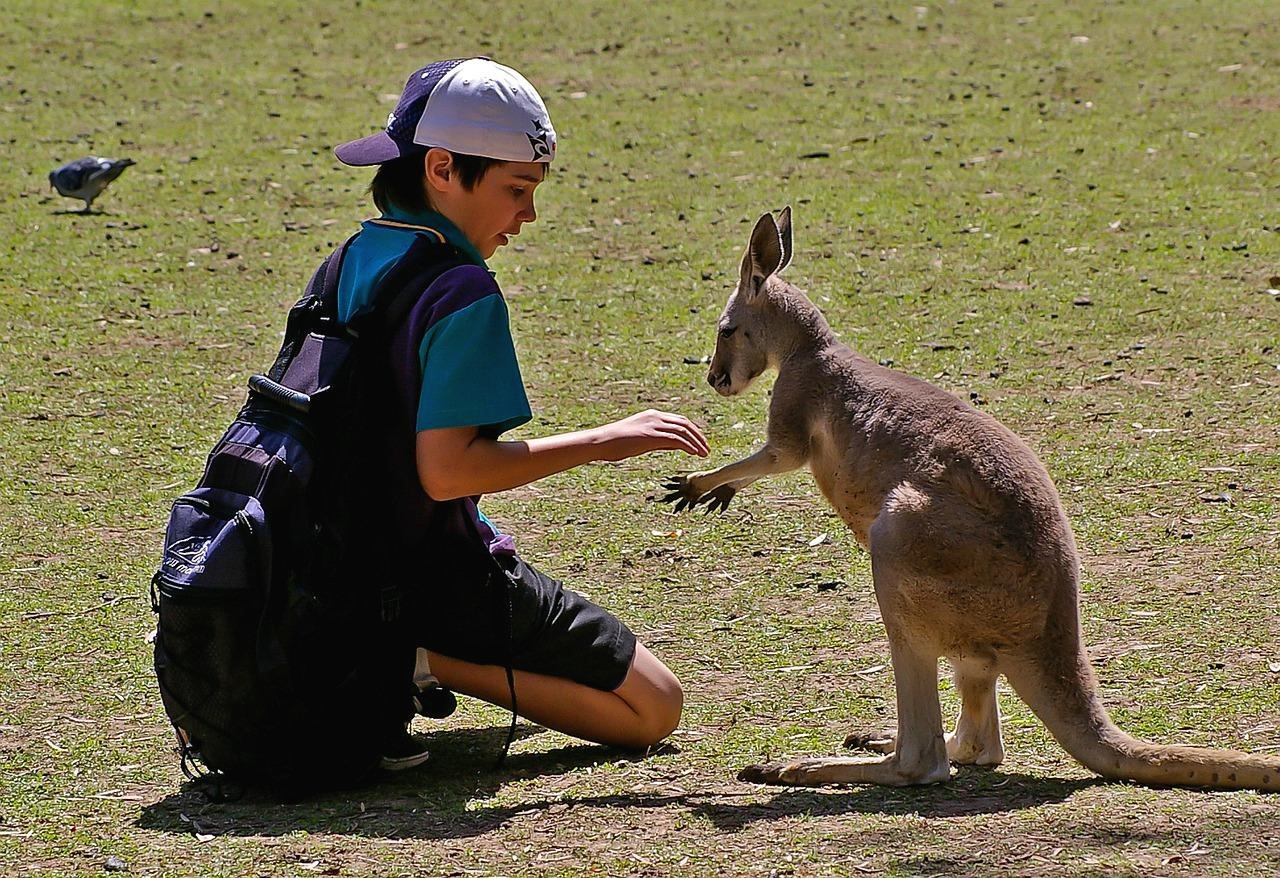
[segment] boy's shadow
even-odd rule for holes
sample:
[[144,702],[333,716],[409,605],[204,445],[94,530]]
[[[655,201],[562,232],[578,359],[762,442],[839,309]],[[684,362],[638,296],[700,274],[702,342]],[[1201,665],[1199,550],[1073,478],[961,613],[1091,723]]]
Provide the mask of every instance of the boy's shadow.
[[[201,783],[185,783],[180,790],[142,809],[137,826],[182,835],[281,836],[299,831],[378,838],[456,839],[483,835],[508,823],[515,815],[558,807],[684,808],[703,817],[722,832],[737,832],[752,824],[797,816],[837,816],[843,814],[917,814],[928,819],[1015,811],[1065,800],[1079,790],[1103,781],[1096,779],[1059,780],[990,770],[964,770],[948,785],[903,789],[868,786],[814,789],[745,786],[728,792],[721,784],[706,792],[679,791],[547,798],[468,810],[468,803],[490,798],[508,783],[531,777],[547,777],[605,763],[642,760],[647,755],[585,743],[540,752],[512,754],[500,766],[496,763],[508,730],[502,727],[446,729],[427,735],[431,759],[423,768],[397,774],[383,774],[365,785],[289,800],[265,791],[229,789],[227,800],[212,799]],[[541,727],[521,723],[515,737],[520,740],[547,732]]]
[[[531,777],[555,775],[605,763],[642,760],[646,754],[586,743],[565,746],[542,752],[510,754],[500,766],[497,761],[507,735],[507,727],[445,729],[424,735],[431,759],[420,768],[398,773],[382,772],[363,784],[301,796],[227,784],[220,787],[207,781],[185,782],[181,789],[143,808],[136,822],[139,827],[185,835],[280,836],[298,831],[336,833],[375,838],[460,838],[481,835],[506,823],[516,812],[545,807],[549,802],[468,811],[468,802],[489,798],[506,784]],[[520,723],[515,732],[516,741],[548,732],[541,726]]]

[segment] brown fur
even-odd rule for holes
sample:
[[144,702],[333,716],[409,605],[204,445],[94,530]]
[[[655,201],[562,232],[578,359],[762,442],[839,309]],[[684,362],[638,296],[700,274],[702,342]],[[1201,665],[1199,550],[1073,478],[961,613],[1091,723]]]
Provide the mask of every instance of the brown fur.
[[[744,768],[742,778],[783,784],[872,783],[899,785],[944,781],[950,777],[950,763],[999,764],[1004,755],[996,693],[997,675],[1002,674],[1071,755],[1102,776],[1156,785],[1280,791],[1280,758],[1229,751],[1153,744],[1132,739],[1113,724],[1101,702],[1081,637],[1078,607],[1078,557],[1073,535],[1050,477],[1033,452],[1001,423],[926,382],[879,366],[840,343],[815,305],[778,275],[791,257],[790,208],[759,218],[742,263],[739,282],[724,311],[708,380],[722,395],[738,394],[769,366],[778,369],[769,411],[766,445],[747,458],[716,470],[674,478],[668,485],[677,510],[703,504],[723,510],[737,491],[759,478],[808,466],[825,497],[871,556],[875,594],[887,629],[897,690],[898,731],[875,747],[887,755],[875,758],[816,758]],[[954,667],[962,708],[953,734],[944,735],[937,689],[937,659],[945,655]]]

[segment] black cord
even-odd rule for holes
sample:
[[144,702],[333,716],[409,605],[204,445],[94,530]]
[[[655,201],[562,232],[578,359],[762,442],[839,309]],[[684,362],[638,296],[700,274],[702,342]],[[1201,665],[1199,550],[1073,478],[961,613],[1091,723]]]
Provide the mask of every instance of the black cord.
[[497,761],[499,767],[503,766],[511,746],[515,739],[518,711],[516,691],[513,667],[513,608],[511,592],[514,585],[514,579],[503,569],[506,584],[505,593],[506,627],[506,647],[507,659],[505,668],[511,699],[511,722],[503,749]]

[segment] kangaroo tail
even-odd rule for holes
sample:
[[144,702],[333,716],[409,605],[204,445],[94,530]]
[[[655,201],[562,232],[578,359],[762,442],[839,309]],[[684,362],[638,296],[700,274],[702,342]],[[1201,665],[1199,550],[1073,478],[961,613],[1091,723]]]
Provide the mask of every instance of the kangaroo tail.
[[1160,745],[1134,739],[1115,726],[1098,696],[1096,681],[1086,655],[1078,645],[1050,659],[1043,655],[1010,660],[1003,669],[1010,684],[1068,753],[1092,771],[1111,779],[1135,781],[1146,785],[1220,789],[1250,789],[1280,792],[1280,757],[1179,745]]

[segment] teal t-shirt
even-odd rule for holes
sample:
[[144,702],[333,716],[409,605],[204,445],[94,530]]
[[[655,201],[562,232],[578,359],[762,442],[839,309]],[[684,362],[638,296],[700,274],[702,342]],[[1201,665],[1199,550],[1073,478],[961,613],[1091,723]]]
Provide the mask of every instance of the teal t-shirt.
[[[469,259],[469,263],[448,269],[435,279],[407,319],[425,327],[418,351],[419,375],[400,375],[405,382],[421,378],[416,418],[416,430],[474,426],[491,438],[531,420],[531,412],[515,353],[505,300],[484,260],[457,227],[444,216],[433,212],[416,214],[388,210],[382,217],[363,222],[361,232],[347,249],[338,285],[338,316],[343,323],[370,307],[372,292],[420,234],[445,239]],[[465,501],[495,555],[514,553],[514,540],[499,531],[470,499]]]
[[438,213],[409,214],[390,210],[378,219],[366,221],[345,257],[338,290],[339,319],[344,322],[369,307],[371,293],[419,235],[432,235],[434,229],[470,259],[472,264],[452,268],[434,281],[431,308],[419,352],[422,380],[416,422],[417,430],[475,425],[494,437],[531,419],[531,412],[511,337],[508,311],[501,291],[481,256],[452,222]]

